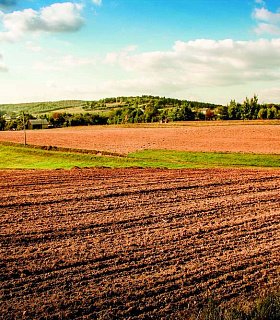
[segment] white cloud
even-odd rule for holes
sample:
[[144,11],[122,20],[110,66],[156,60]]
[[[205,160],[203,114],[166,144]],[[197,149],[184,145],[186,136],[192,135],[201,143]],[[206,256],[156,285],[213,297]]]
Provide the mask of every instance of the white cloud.
[[264,89],[259,92],[259,100],[262,102],[271,103],[275,103],[276,101],[280,101],[280,88],[278,87],[271,87],[273,88]]
[[33,66],[33,69],[36,70],[47,72],[57,72],[62,70],[62,67],[60,66],[54,65],[50,65],[45,63],[41,61],[36,61]]
[[8,69],[4,64],[0,62],[0,72],[7,72],[8,70]]
[[62,64],[64,66],[70,67],[89,66],[91,65],[92,66],[96,65],[96,61],[94,58],[80,57],[76,57],[72,55],[66,55],[68,56],[63,56],[58,63]]
[[27,41],[26,44],[26,48],[31,51],[34,52],[39,52],[43,50],[44,49],[40,46],[35,45],[33,41]]
[[280,13],[274,13],[270,11],[265,8],[255,8],[254,13],[253,11],[252,17],[257,20],[258,24],[256,28],[255,27],[255,32],[258,34],[280,35]]
[[109,64],[111,65],[116,63],[120,57],[126,57],[127,54],[132,52],[136,50],[137,50],[138,46],[136,45],[131,45],[122,50],[117,52],[109,52],[106,56],[105,60],[103,61],[107,64]]
[[39,29],[41,27],[43,31],[52,32],[74,32],[80,29],[84,23],[84,19],[80,15],[80,13],[83,8],[82,4],[76,4],[68,2],[69,3],[57,3],[50,6],[46,7],[41,10],[40,19],[41,20],[38,24]]
[[76,57],[72,55],[68,55],[57,58],[50,56],[43,62],[42,61],[38,61],[34,64],[33,69],[47,71],[69,71],[69,68],[86,67],[95,66],[96,64],[96,60],[95,58],[87,57]]
[[[97,85],[88,85],[80,84],[69,86],[58,85],[57,90],[63,91],[66,96],[84,97],[88,99],[120,95],[135,95],[148,94],[173,96],[191,99],[194,95],[199,100],[218,102],[224,99],[223,103],[229,103],[224,97],[225,94],[231,95],[243,89],[241,97],[259,92],[258,87],[263,87],[265,83],[269,85],[280,82],[280,39],[269,40],[261,39],[257,41],[234,41],[230,39],[220,41],[200,39],[187,42],[177,41],[170,51],[157,51],[138,54],[133,50],[137,49],[132,47],[116,52],[109,53],[103,63],[110,65],[112,74],[121,74],[120,80],[114,76],[115,80],[109,81],[96,81]],[[275,101],[280,101],[280,95]],[[276,97],[276,93],[272,96]]]
[[280,21],[280,13],[275,13],[271,12],[268,10],[264,8],[259,8],[261,9],[256,8],[254,11],[253,16],[255,19],[272,23],[279,23]]
[[276,35],[280,35],[280,26],[279,26],[272,24],[263,23],[259,23],[257,27],[256,26],[255,31],[258,35],[265,34]]
[[5,65],[1,60],[3,59],[3,56],[0,52],[0,72],[7,72],[8,70],[8,69]]
[[[280,79],[280,39],[267,40],[263,39],[256,41],[234,41],[230,39],[220,41],[200,39],[187,42],[177,41],[171,51],[157,51],[138,54],[123,51],[119,53],[111,54],[109,61],[115,65],[128,72],[158,81],[161,79],[165,79],[174,85],[175,83],[178,87],[205,86],[226,86],[238,84],[242,84],[253,81],[266,81],[276,79]],[[104,61],[108,64],[108,55]]]
[[166,79],[157,79],[157,81],[150,77],[139,77],[141,78],[123,80],[119,81],[107,81],[103,83],[91,88],[91,91],[96,92],[105,96],[109,93],[111,95],[117,95],[121,92],[126,95],[132,95],[147,94],[151,93],[152,94],[157,92],[161,92],[168,95],[175,91],[178,91],[179,89],[178,83],[173,82]]
[[[136,46],[131,46],[111,54],[104,59],[102,64],[100,59],[92,55],[77,56],[73,55],[52,55],[36,63],[33,69],[45,72],[45,78],[48,83],[49,94],[54,94],[62,99],[69,98],[89,99],[119,95],[133,95],[150,94],[177,97],[188,99],[192,96],[196,96],[197,100],[228,103],[228,96],[237,95],[241,100],[247,95],[258,94],[262,100],[275,102],[280,101],[280,96],[277,97],[277,90],[259,93],[265,88],[276,87],[280,82],[280,39],[260,39],[256,41],[236,41],[229,39],[219,41],[202,39],[185,42],[178,40],[170,50],[164,51],[150,51],[139,53]],[[76,76],[65,79],[62,76],[71,74]],[[268,100],[270,92],[275,99]],[[106,68],[109,63],[110,71]],[[96,73],[96,69],[103,71]],[[79,80],[81,75],[84,81]]]
[[107,81],[93,85],[87,85],[83,83],[75,85],[66,85],[63,83],[55,83],[51,82],[46,85],[50,88],[57,92],[63,92],[63,96],[70,97],[77,99],[93,99],[93,97],[100,99],[101,97],[116,96],[120,95],[120,93],[123,95],[132,95],[153,94],[168,95],[173,93],[178,90],[177,84],[172,85],[167,79],[162,79],[158,81],[153,81],[155,80],[151,78],[141,77],[137,79],[130,79],[118,81]]
[[12,13],[5,14],[2,12],[0,16],[5,31],[0,32],[0,41],[10,41],[12,42],[17,41],[23,37],[27,33],[36,33],[40,32],[59,33],[74,32],[79,30],[83,26],[84,20],[80,14],[83,8],[83,5],[68,2],[64,3],[56,3],[48,7],[42,8],[39,12],[32,9],[26,9],[22,11],[15,11]]
[[100,6],[102,4],[102,0],[92,0],[93,3]]

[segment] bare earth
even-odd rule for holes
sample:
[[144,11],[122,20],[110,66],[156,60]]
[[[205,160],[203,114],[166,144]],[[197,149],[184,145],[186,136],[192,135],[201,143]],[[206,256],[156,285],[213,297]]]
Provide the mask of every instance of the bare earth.
[[0,319],[170,319],[183,309],[193,310],[205,300],[210,292],[216,297],[228,301],[244,295],[253,299],[256,290],[270,288],[279,283],[280,245],[280,170],[202,169],[185,170],[145,169],[72,169],[74,170],[0,171],[0,223],[1,227],[0,284],[1,300]]
[[[240,122],[236,123],[216,122],[212,124],[199,123],[181,124],[175,126],[171,124],[158,126],[120,127],[104,126],[78,127],[55,129],[32,131],[27,131],[27,143],[38,145],[46,145],[75,148],[87,149],[105,151],[123,153],[128,153],[145,149],[164,149],[186,151],[241,152],[244,153],[262,153],[267,154],[271,153],[280,154],[280,122],[274,121],[275,124],[266,125],[252,122],[248,123],[244,123]],[[9,141],[23,143],[23,131],[7,131],[5,132],[0,132],[0,141]]]

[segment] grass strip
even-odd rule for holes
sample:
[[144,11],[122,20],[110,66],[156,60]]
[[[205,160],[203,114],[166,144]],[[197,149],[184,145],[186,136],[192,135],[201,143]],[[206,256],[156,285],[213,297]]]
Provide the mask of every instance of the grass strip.
[[103,155],[122,156],[122,154],[117,153],[113,152],[94,150],[84,149],[74,148],[60,147],[54,146],[48,145],[50,146],[36,145],[29,144],[25,146],[23,144],[14,142],[6,141],[0,141],[0,145],[6,146],[17,147],[22,148],[22,147],[31,149],[35,149],[51,151],[58,151],[70,153],[86,154]]
[[167,168],[171,169],[182,168],[228,167],[244,167],[267,168],[280,168],[280,155],[265,155],[249,154],[229,153],[183,152],[164,150],[146,150],[132,153],[127,156],[110,153],[86,150],[73,149],[50,147],[26,146],[18,144],[12,144],[0,143],[0,169],[69,169],[73,167],[108,167],[115,168],[120,167]]
[[[27,147],[11,146],[0,145],[0,169],[69,169],[75,167],[108,167],[112,168],[123,167],[140,167],[147,168],[145,167],[160,168],[167,167],[168,163],[169,162],[153,160],[138,159],[122,156],[101,155],[67,152],[45,150]],[[183,167],[180,165],[171,164],[169,168]],[[182,166],[185,167],[190,167],[188,166]]]
[[119,157],[102,156],[87,154],[79,154],[70,152],[52,151],[22,147],[11,147],[0,145],[0,168],[5,169],[69,169],[75,167],[94,167],[98,166],[103,167],[125,167],[136,166],[138,161],[133,159],[131,160]]
[[154,160],[162,161],[164,160],[175,164],[194,165],[198,165],[202,167],[255,167],[260,168],[264,167],[269,168],[280,168],[280,154],[256,154],[234,153],[208,152],[185,152],[181,151],[161,150],[144,150],[139,152],[130,153],[128,156],[133,158]]

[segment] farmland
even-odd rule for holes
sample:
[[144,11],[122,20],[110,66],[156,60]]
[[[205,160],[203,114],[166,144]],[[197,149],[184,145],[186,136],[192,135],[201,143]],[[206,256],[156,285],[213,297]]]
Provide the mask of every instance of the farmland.
[[1,192],[0,197],[1,248],[0,275],[2,301],[0,319],[95,319],[108,319],[125,318],[138,319],[175,317],[183,310],[194,310],[202,304],[210,293],[226,302],[244,297],[253,298],[261,290],[275,286],[279,282],[280,214],[280,170],[222,169],[190,169],[178,170],[156,169],[95,169],[12,171],[0,171]]
[[[244,121],[221,122],[217,121],[213,122],[193,122],[162,124],[148,124],[121,126],[97,126],[64,128],[49,130],[41,130],[27,131],[27,143],[37,145],[49,145],[53,146],[114,152],[125,154],[132,152],[150,149],[185,151],[216,152],[254,153],[263,154],[280,154],[280,123],[278,119],[273,121]],[[0,131],[0,141],[23,142],[23,131]]]

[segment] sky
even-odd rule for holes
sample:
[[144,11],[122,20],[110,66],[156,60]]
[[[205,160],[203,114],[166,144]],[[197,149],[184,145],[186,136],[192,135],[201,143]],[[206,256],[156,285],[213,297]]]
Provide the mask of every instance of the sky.
[[280,103],[280,0],[270,0],[78,0],[71,1],[51,0],[0,0],[0,104],[9,103],[68,100],[98,100],[106,97],[146,95],[152,95],[222,104],[226,105],[233,99],[240,102],[256,93],[261,103]]

